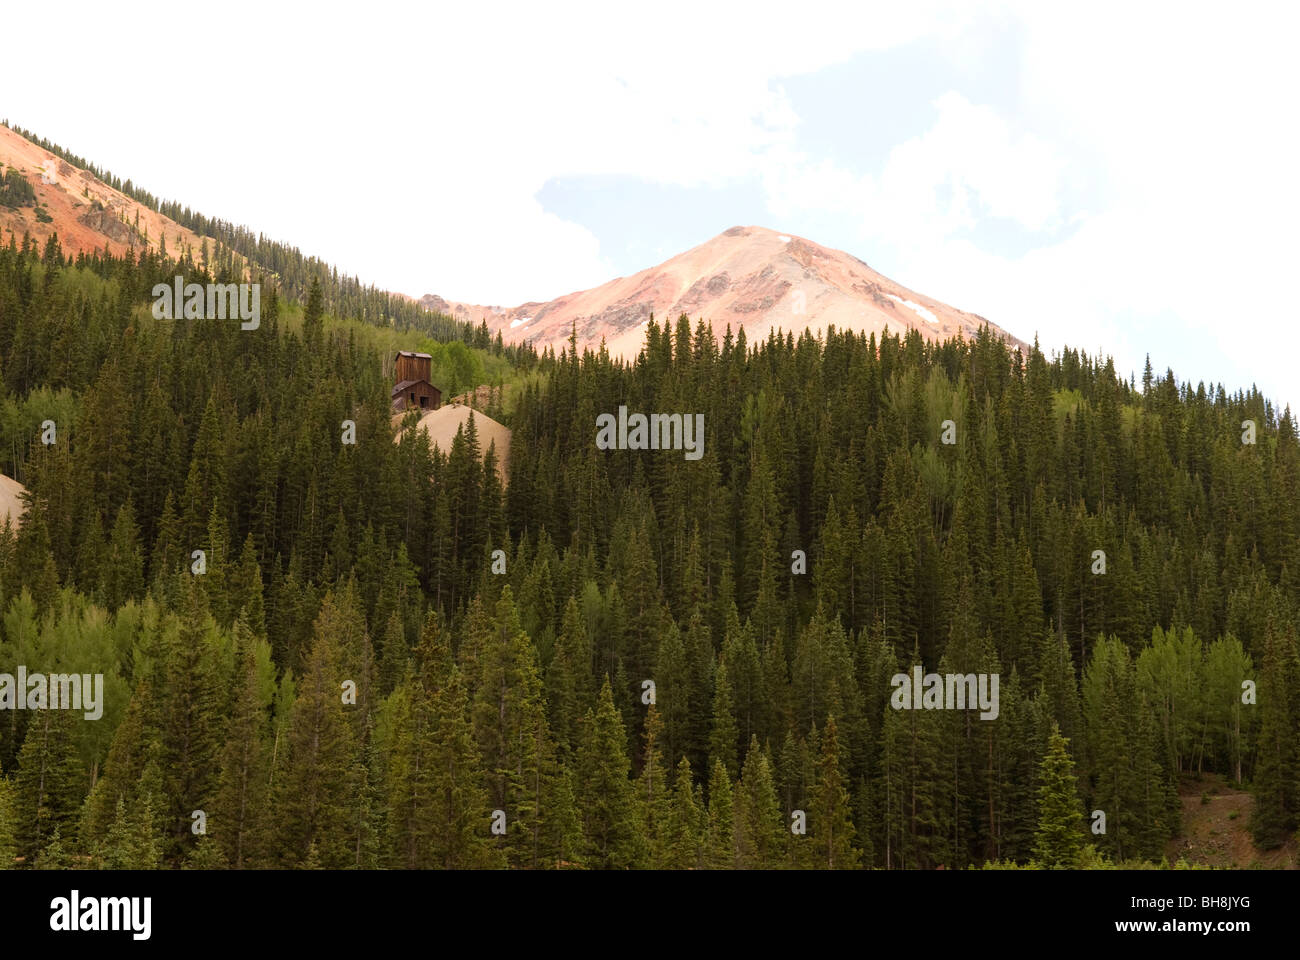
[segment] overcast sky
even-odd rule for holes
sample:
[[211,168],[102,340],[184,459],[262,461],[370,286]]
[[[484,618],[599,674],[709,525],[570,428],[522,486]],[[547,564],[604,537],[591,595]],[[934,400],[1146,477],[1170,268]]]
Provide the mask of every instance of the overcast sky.
[[741,3],[568,4],[551,1],[517,6],[302,3],[19,5],[8,7],[0,115],[162,195],[266,233],[388,289],[491,304],[544,300],[647,267],[737,224],[763,225],[853,253],[899,283],[991,320],[1050,351],[1066,344],[1113,355],[1121,372],[1140,371],[1144,355],[1185,379],[1260,389],[1295,406],[1300,340],[1294,284],[1300,252],[1297,18],[1294,5],[985,4]]

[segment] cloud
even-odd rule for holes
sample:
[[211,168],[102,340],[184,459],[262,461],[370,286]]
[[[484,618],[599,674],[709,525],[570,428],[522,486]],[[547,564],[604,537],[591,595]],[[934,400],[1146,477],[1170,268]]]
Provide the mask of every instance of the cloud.
[[[1100,3],[1081,16],[1075,8],[1038,4],[790,4],[765,0],[743,7],[675,2],[636,8],[589,3],[419,7],[378,1],[344,17],[310,8],[235,1],[216,19],[199,9],[152,3],[104,21],[89,4],[60,9],[68,23],[93,15],[96,30],[61,32],[57,70],[40,44],[9,50],[8,74],[32,79],[7,90],[7,116],[157,193],[291,242],[383,287],[506,305],[595,285],[616,273],[598,235],[542,208],[537,193],[556,178],[620,177],[690,188],[762,183],[769,205],[751,219],[857,253],[908,286],[984,315],[1024,337],[1040,330],[1046,345],[1090,342],[1139,369],[1145,351],[1194,375],[1258,383],[1275,394],[1293,390],[1289,359],[1300,353],[1300,326],[1289,286],[1297,256],[1299,151],[1293,101],[1300,74],[1291,46],[1300,13],[1276,4],[1237,4],[1229,14],[1196,16],[1177,6]],[[924,130],[874,152],[886,159],[869,170],[804,141],[786,81],[884,51],[905,52],[920,45],[956,64],[953,83],[929,89],[917,107],[932,114]],[[166,23],[170,43],[204,42],[210,70],[141,58],[142,84],[114,96],[112,111],[86,92],[101,84],[103,50],[139,51],[141,23]],[[8,13],[13,35],[45,35],[52,21],[40,6],[20,5]],[[1019,230],[1016,256],[995,254],[985,231],[997,223]],[[960,78],[978,74],[985,63],[1009,78],[978,93]],[[854,89],[838,91],[846,125],[867,123]],[[902,68],[889,95],[905,100],[923,86]]]
[[1053,145],[1030,133],[1016,133],[1006,118],[989,106],[972,104],[956,91],[946,92],[933,103],[937,120],[927,132],[894,146],[880,174],[860,173],[792,149],[772,150],[764,158],[769,208],[780,217],[815,210],[849,210],[860,219],[863,235],[901,247],[923,246],[971,229],[986,218],[1006,218],[1033,232],[1055,226],[1062,219],[1060,197],[1065,161]]
[[[1230,390],[1256,383],[1269,395],[1293,403],[1300,399],[1291,367],[1300,347],[1300,326],[1291,281],[1300,252],[1294,225],[1300,220],[1300,135],[1291,120],[1300,70],[1290,51],[1298,14],[1285,8],[1248,6],[1222,18],[1194,18],[1168,8],[1103,5],[1083,18],[1070,9],[1036,4],[1011,7],[1017,25],[1015,46],[996,53],[1018,59],[1017,98],[1003,104],[974,103],[956,89],[933,102],[934,120],[925,132],[893,146],[880,170],[856,170],[801,153],[797,145],[775,152],[764,180],[774,216],[797,218],[839,210],[841,238],[817,237],[836,245],[860,244],[860,252],[902,283],[983,315],[1027,339],[1037,330],[1046,347],[1075,346],[1114,354],[1120,370],[1140,370],[1146,353],[1187,380],[1223,380]],[[1030,248],[1016,256],[999,256],[981,241],[981,231],[999,221],[1016,223]]]
[[[9,73],[45,79],[16,88],[7,109],[13,119],[166,196],[310,249],[373,282],[416,294],[431,290],[459,299],[504,302],[557,295],[610,277],[595,236],[540,209],[534,197],[548,180],[564,176],[621,175],[683,185],[716,184],[755,173],[766,150],[791,139],[796,121],[777,80],[924,34],[940,14],[931,6],[814,4],[795,9],[767,0],[741,7],[676,2],[635,9],[592,3],[421,6],[377,1],[343,15],[302,7],[232,2],[218,18],[201,9],[144,3],[130,14],[61,35],[58,71],[40,45],[18,45]],[[102,51],[138,47],[137,23],[166,23],[168,35],[183,43],[202,37],[213,69],[199,73],[162,60],[141,89],[116,97],[110,112],[84,91],[101,78]],[[15,35],[41,35],[51,24],[45,9],[19,7],[9,19]]]
[[1016,136],[1006,118],[989,106],[972,104],[954,90],[936,100],[937,120],[927,133],[896,146],[890,154],[880,182],[879,206],[884,216],[871,217],[872,222],[912,224],[915,228],[904,235],[913,240],[917,229],[930,236],[943,236],[974,227],[979,220],[990,217],[1009,218],[1032,232],[1050,227],[1059,217],[1060,178],[1064,164],[1055,147],[1029,132]]

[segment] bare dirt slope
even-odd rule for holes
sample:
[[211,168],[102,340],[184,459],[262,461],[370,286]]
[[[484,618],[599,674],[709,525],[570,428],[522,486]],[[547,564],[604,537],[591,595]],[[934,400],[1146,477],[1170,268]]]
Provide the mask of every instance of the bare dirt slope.
[[156,249],[165,233],[168,252],[176,255],[185,244],[197,253],[203,241],[196,234],[111,187],[90,173],[72,165],[6,127],[0,125],[0,162],[6,171],[13,167],[32,184],[37,200],[50,218],[50,222],[41,222],[34,207],[9,208],[0,206],[0,241],[8,243],[8,231],[20,241],[25,232],[41,245],[56,231],[65,255],[107,249],[118,257],[128,250]]
[[[603,338],[611,354],[631,358],[640,350],[649,316],[673,323],[680,314],[709,322],[719,340],[728,325],[734,333],[743,328],[750,343],[776,329],[798,333],[805,329],[825,331],[828,326],[868,333],[919,331],[928,339],[945,339],[960,333],[970,339],[986,321],[981,317],[957,309],[895,283],[855,257],[799,237],[756,226],[737,226],[655,267],[544,303],[532,302],[511,308],[465,304],[427,294],[421,301],[426,306],[475,323],[485,320],[493,333],[500,331],[506,342],[530,340],[539,347],[563,345],[575,327],[579,347],[598,347]],[[1021,347],[1023,343],[990,323],[991,332]]]
[[1217,776],[1207,775],[1200,779],[1190,775],[1181,781],[1179,791],[1182,804],[1183,833],[1168,844],[1167,856],[1171,863],[1180,858],[1190,863],[1229,868],[1300,869],[1300,849],[1294,839],[1275,850],[1262,851],[1254,843],[1248,827],[1254,801],[1250,793],[1234,786]]

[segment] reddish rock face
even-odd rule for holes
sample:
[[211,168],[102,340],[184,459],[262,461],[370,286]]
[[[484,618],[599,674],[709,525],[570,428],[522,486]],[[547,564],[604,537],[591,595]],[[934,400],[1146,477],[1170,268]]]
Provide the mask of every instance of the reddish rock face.
[[120,257],[129,250],[158,249],[164,233],[168,250],[175,254],[185,244],[197,252],[204,241],[198,235],[104,183],[89,172],[73,166],[6,127],[0,126],[0,167],[20,173],[31,183],[42,217],[34,205],[17,208],[0,207],[0,235],[6,243],[9,230],[19,239],[27,232],[40,248],[52,233],[57,233],[63,254],[88,253],[105,249]]
[[[631,359],[642,347],[646,322],[652,314],[658,322],[674,324],[681,313],[709,323],[719,341],[729,324],[733,334],[744,328],[750,343],[776,329],[798,335],[805,329],[824,332],[828,326],[867,333],[918,331],[928,339],[946,339],[959,333],[971,339],[986,321],[894,283],[849,254],[763,227],[732,227],[716,237],[657,266],[545,303],[532,302],[512,308],[464,304],[427,294],[422,303],[475,324],[485,320],[493,333],[500,332],[507,343],[530,340],[539,347],[564,345],[576,327],[579,348],[598,348],[603,338],[611,354]],[[990,323],[990,331],[1019,348],[1026,344]]]

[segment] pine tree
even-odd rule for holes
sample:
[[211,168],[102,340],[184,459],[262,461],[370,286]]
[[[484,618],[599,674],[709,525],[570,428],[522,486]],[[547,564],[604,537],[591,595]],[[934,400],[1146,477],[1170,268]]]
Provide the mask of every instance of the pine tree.
[[214,839],[221,851],[224,862],[235,869],[260,864],[266,854],[268,815],[267,792],[270,776],[270,734],[269,711],[274,690],[268,646],[249,635],[241,620],[235,632],[242,639],[232,712],[226,740],[221,753],[221,768],[211,812],[214,825]]
[[194,848],[184,861],[183,869],[200,870],[211,870],[228,869],[229,865],[218,841],[210,836],[204,836],[199,838]]
[[710,766],[715,761],[721,762],[729,777],[736,777],[739,772],[737,753],[739,731],[734,714],[732,693],[725,664],[721,663],[716,670],[712,714],[713,719],[708,751]]
[[684,756],[678,763],[669,812],[662,839],[661,863],[667,869],[695,869],[700,866],[701,848],[699,832],[700,815],[689,761]]
[[560,632],[555,642],[554,652],[546,673],[546,695],[550,728],[561,756],[570,758],[577,748],[582,717],[588,709],[594,705],[594,688],[591,671],[592,653],[576,598],[571,594],[566,602]]
[[78,553],[77,568],[75,578],[78,588],[86,594],[102,600],[101,578],[108,559],[108,549],[98,514],[92,513]]
[[143,562],[132,502],[128,499],[118,511],[105,557],[104,565],[99,576],[104,602],[109,610],[115,610],[129,600],[138,599],[143,592],[144,583]]
[[786,826],[782,819],[769,760],[756,739],[752,739],[745,760],[739,792],[736,800],[735,823],[738,866],[747,869],[771,869],[779,865],[784,854]]
[[463,868],[480,865],[501,854],[488,846],[490,807],[482,785],[482,769],[468,715],[468,706],[459,670],[435,614],[429,614],[417,648],[412,672],[383,703],[381,727],[385,730],[381,755],[387,758],[385,782],[393,865],[406,868]]
[[730,869],[736,866],[737,853],[735,844],[733,794],[731,781],[721,762],[714,762],[710,775],[705,864],[709,869]]
[[649,848],[650,866],[657,869],[665,868],[671,856],[670,817],[674,798],[669,785],[669,771],[659,742],[662,725],[655,704],[648,707],[643,730],[644,742],[640,777],[637,788],[638,800],[644,825],[643,833]]
[[47,844],[36,854],[32,867],[37,870],[66,870],[71,869],[76,865],[73,853],[69,845],[63,841],[60,828],[56,827]]
[[572,771],[562,763],[558,763],[550,779],[544,805],[548,815],[543,827],[543,849],[548,857],[554,859],[545,865],[563,868],[582,866],[587,845],[582,830],[581,819],[574,791]]
[[933,868],[950,861],[953,831],[951,798],[953,787],[951,771],[944,761],[945,711],[889,708],[886,712],[882,732],[882,758],[885,810],[885,860],[889,868]]
[[477,684],[472,712],[476,737],[485,766],[488,798],[494,809],[506,810],[508,824],[506,846],[511,866],[539,866],[541,829],[546,817],[542,806],[553,755],[535,654],[527,633],[521,630],[509,587],[505,588],[498,604],[497,628],[479,653],[480,680]]
[[351,720],[341,692],[343,683],[347,680],[343,649],[330,614],[324,612],[316,624],[304,674],[298,687],[287,734],[285,769],[276,779],[273,800],[278,819],[277,835],[282,864],[305,865],[312,856],[323,869],[338,869],[355,865],[356,855],[351,828],[361,782],[360,756]]
[[219,770],[220,728],[226,703],[226,680],[222,666],[224,641],[206,611],[202,589],[191,582],[187,591],[185,611],[178,630],[166,632],[162,653],[166,687],[161,704],[163,793],[160,806],[169,843],[163,855],[171,857],[192,844],[191,812],[209,803]]
[[231,574],[230,583],[231,596],[230,609],[234,618],[242,619],[255,636],[266,638],[266,628],[263,582],[252,533],[245,537],[238,561]]
[[[87,798],[82,812],[80,838],[83,847],[90,850],[106,834],[114,818],[118,800],[133,805],[144,790],[161,790],[160,763],[162,742],[151,680],[142,676],[111,742],[103,771]],[[139,671],[145,673],[144,664],[140,664]]]
[[315,353],[321,350],[323,338],[323,316],[324,310],[323,291],[318,277],[313,276],[305,306],[303,322],[303,342],[308,353]]
[[98,859],[103,869],[118,870],[137,870],[154,869],[159,866],[161,847],[160,839],[155,835],[153,809],[151,799],[146,796],[138,811],[128,813],[125,803],[119,797],[113,822],[103,841]]
[[584,832],[588,841],[588,861],[592,867],[620,869],[639,865],[645,855],[633,785],[628,778],[629,766],[626,751],[626,735],[621,718],[614,706],[610,683],[607,676],[598,695],[596,711],[588,713],[577,761],[578,776],[588,800],[584,805]]
[[469,707],[459,668],[452,667],[444,686],[434,694],[426,736],[433,740],[428,749],[430,760],[427,793],[433,798],[431,814],[426,826],[433,864],[446,869],[504,865],[504,859],[500,852],[488,846],[489,806],[482,787],[481,762],[474,747],[472,728],[468,719]]
[[822,753],[818,766],[818,778],[811,795],[809,815],[812,839],[815,846],[818,866],[827,869],[854,869],[858,864],[859,855],[853,844],[855,829],[851,816],[849,792],[844,785],[840,767],[838,732],[835,717],[830,715],[821,734]]
[[1257,843],[1266,848],[1278,846],[1294,832],[1300,817],[1300,709],[1297,705],[1297,685],[1300,681],[1300,661],[1293,636],[1283,635],[1274,618],[1269,618],[1257,692],[1260,713],[1255,784],[1256,801],[1250,827]]
[[8,779],[0,775],[0,869],[9,869],[14,866],[18,848],[18,838],[17,825],[14,808],[14,791]]
[[18,769],[14,783],[14,810],[19,827],[19,852],[30,861],[42,850],[55,834],[70,835],[86,784],[85,772],[73,738],[73,715],[71,711],[46,709],[34,712],[29,721],[26,736],[18,756]]
[[656,668],[654,674],[656,689],[656,706],[663,722],[663,745],[669,755],[685,755],[690,749],[692,720],[691,711],[691,681],[690,666],[680,630],[675,624],[669,624],[659,644]]
[[1039,778],[1039,816],[1034,849],[1037,861],[1047,868],[1078,868],[1084,840],[1082,826],[1083,818],[1079,803],[1072,760],[1068,752],[1068,742],[1060,733],[1059,727],[1054,721],[1049,735],[1048,750],[1041,764]]

